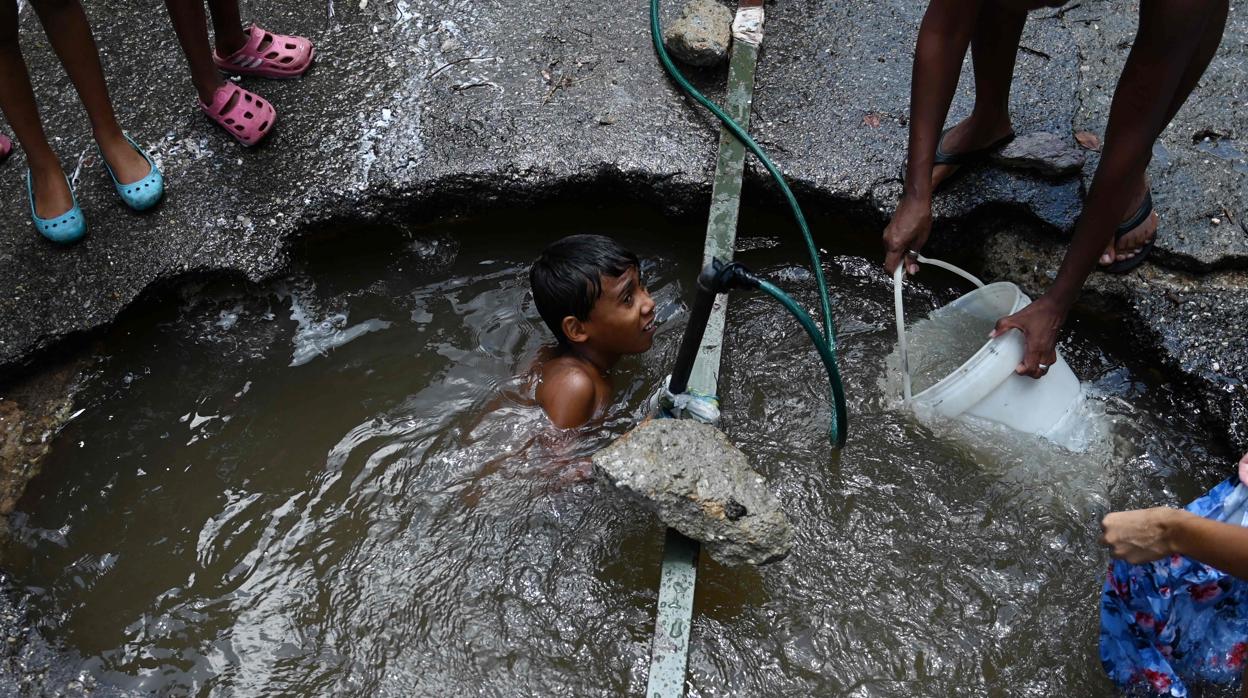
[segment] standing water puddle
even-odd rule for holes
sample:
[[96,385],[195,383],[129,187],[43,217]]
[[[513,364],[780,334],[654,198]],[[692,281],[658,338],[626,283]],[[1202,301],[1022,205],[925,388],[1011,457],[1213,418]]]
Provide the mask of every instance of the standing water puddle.
[[[644,687],[664,531],[651,515],[587,476],[586,457],[635,424],[647,394],[670,369],[700,256],[702,225],[681,226],[636,209],[556,210],[492,215],[417,231],[409,238],[361,229],[309,255],[289,279],[261,288],[216,283],[134,312],[109,332],[97,370],[78,402],[84,411],[56,437],[48,462],[15,513],[3,562],[35,610],[41,630],[82,660],[100,682],[138,690],[197,695],[640,695]],[[893,342],[891,285],[870,251],[827,259],[852,422],[848,447],[837,457],[826,442],[829,405],[823,370],[800,328],[773,302],[749,293],[733,297],[724,359],[724,427],[782,498],[797,535],[791,557],[765,569],[727,569],[702,560],[689,668],[690,695],[1108,695],[1096,656],[1097,601],[1106,558],[1094,543],[1106,508],[1183,502],[1231,472],[1231,456],[1214,448],[1158,374],[1138,372],[1098,346],[1112,331],[1102,319],[1078,319],[1062,353],[1099,398],[1111,427],[1102,446],[1078,457],[1031,439],[922,426],[880,388]],[[635,247],[664,322],[650,354],[625,360],[616,371],[618,397],[604,423],[574,437],[554,433],[527,400],[523,374],[547,336],[527,296],[527,265],[544,243],[587,226]],[[813,282],[792,242],[744,236],[740,258],[814,307]],[[913,285],[906,301],[917,317],[955,297],[955,291]]]

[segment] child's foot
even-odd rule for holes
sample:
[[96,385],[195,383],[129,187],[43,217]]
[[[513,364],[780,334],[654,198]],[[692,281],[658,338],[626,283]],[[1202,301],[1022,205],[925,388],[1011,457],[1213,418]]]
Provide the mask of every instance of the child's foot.
[[12,153],[12,141],[6,136],[0,133],[0,162],[2,162]]
[[75,201],[67,180],[55,158],[51,157],[47,159],[36,158],[37,170],[28,169],[25,182],[32,221],[36,231],[50,241],[61,244],[70,244],[80,239],[86,234],[86,219]]
[[196,84],[196,89],[197,95],[201,104],[212,104],[217,92],[227,85],[227,81],[218,73],[213,74],[214,82],[206,82],[204,85]]
[[219,69],[229,73],[279,79],[299,77],[304,74],[313,62],[315,50],[311,42],[304,37],[275,34],[253,24],[245,30],[246,42],[240,46],[230,43],[219,42],[214,53],[214,61]]
[[211,101],[200,100],[200,107],[203,112],[245,146],[253,146],[265,137],[271,130],[277,118],[275,109],[259,96],[227,81],[213,96]]
[[1124,224],[1138,217],[1142,218],[1130,231],[1118,236],[1108,244],[1098,262],[1103,267],[1107,267],[1132,259],[1143,252],[1155,238],[1158,225],[1158,216],[1151,206],[1149,184],[1146,177],[1141,177],[1137,192],[1122,217]]
[[[1008,116],[983,118],[974,114],[955,125],[944,133],[938,144],[938,150],[955,158],[961,155],[971,156],[1002,142],[1012,136],[1013,130]],[[933,167],[932,186],[935,190],[941,183],[947,180],[968,162],[960,164],[938,164]]]
[[115,179],[121,184],[130,184],[141,180],[149,175],[152,169],[148,162],[122,134],[104,136],[97,136],[96,141],[103,156],[112,172]]
[[246,46],[250,38],[250,27],[245,29],[239,25],[235,30],[218,34],[214,37],[215,41],[215,56],[229,56],[237,52]]
[[30,174],[35,206],[35,215],[42,219],[51,220],[63,215],[70,211],[75,205],[74,199],[65,175],[59,167],[31,169]]
[[122,201],[134,211],[144,211],[153,207],[163,198],[164,188],[164,178],[153,158],[127,135],[123,135],[125,141],[147,164],[148,174],[137,180],[123,182],[105,158],[105,169],[113,181],[114,187]]

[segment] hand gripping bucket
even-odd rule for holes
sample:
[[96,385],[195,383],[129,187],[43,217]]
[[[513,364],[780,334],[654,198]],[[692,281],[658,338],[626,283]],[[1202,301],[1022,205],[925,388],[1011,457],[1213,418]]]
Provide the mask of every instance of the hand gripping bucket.
[[[1021,332],[1013,330],[988,341],[957,369],[917,395],[912,396],[902,293],[905,270],[903,264],[898,266],[894,278],[894,299],[904,400],[912,408],[954,418],[972,416],[998,423],[1017,430],[1060,441],[1058,432],[1065,430],[1064,418],[1076,411],[1083,397],[1081,384],[1060,354],[1044,377],[1036,379],[1014,373],[1025,352],[1025,341]],[[951,264],[919,256],[917,261],[953,272],[972,282],[978,288],[946,306],[994,322],[1027,306],[1032,300],[1011,282],[998,282],[986,285],[976,277]]]

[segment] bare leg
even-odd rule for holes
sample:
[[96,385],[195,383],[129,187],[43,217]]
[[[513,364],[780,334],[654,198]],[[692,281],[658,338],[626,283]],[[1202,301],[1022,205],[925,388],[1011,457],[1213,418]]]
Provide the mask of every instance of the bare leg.
[[1210,16],[1195,53],[1183,74],[1178,87],[1169,105],[1162,128],[1172,120],[1184,103],[1204,73],[1215,54],[1222,40],[1229,9],[1229,0],[1215,0],[1209,9]]
[[208,37],[203,0],[164,0],[176,34],[186,56],[190,69],[192,82],[200,100],[206,104],[211,104],[216,91],[224,85],[224,81],[212,58],[212,50]]
[[214,35],[217,53],[226,58],[240,49],[247,43],[248,36],[243,30],[240,16],[238,0],[208,0],[208,4],[211,11],[214,29]]
[[[1195,52],[1187,66],[1169,103],[1162,128],[1171,121],[1185,102],[1214,56],[1222,38],[1229,7],[1227,0],[1213,3],[1210,16]],[[1120,239],[1116,246],[1112,239],[1099,260],[1102,265],[1132,257],[1156,235],[1157,219],[1155,214],[1141,225]],[[1142,171],[1138,177],[1137,192],[1123,214],[1124,220],[1133,214],[1143,202],[1148,190],[1147,173]]]
[[1192,3],[1187,0],[1142,0],[1139,31],[1113,97],[1106,133],[1104,152],[1092,182],[1070,246],[1052,287],[1046,293],[1043,308],[1051,305],[1061,312],[1069,309],[1112,236],[1115,227],[1135,195],[1142,175],[1151,157],[1152,146],[1169,119],[1187,97],[1212,56],[1209,37],[1224,26],[1227,2]]
[[16,0],[0,0],[0,106],[26,156],[36,197],[36,214],[42,218],[52,218],[67,212],[72,206],[72,197],[58,158],[49,145],[40,120],[26,65],[20,47],[18,35],[18,16]]
[[48,38],[76,89],[91,121],[94,137],[110,167],[121,183],[132,183],[145,177],[151,171],[147,161],[126,141],[113,111],[95,43],[81,3],[77,0],[33,0],[32,5],[44,26]]
[[[1027,15],[1025,10],[1008,7],[996,2],[986,2],[979,12],[971,45],[975,78],[975,105],[971,115],[951,129],[944,139],[943,148],[948,153],[965,152],[987,146],[1011,132],[1009,100],[1016,57]],[[956,171],[957,166],[938,165],[933,168],[933,187]]]

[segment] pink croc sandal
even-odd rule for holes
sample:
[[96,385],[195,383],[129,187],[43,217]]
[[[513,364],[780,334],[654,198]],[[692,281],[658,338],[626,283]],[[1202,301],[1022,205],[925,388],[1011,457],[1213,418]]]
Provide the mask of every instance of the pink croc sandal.
[[12,153],[12,141],[6,136],[0,133],[0,162],[4,161]]
[[275,108],[257,95],[230,82],[227,82],[215,92],[212,104],[199,103],[201,110],[211,119],[216,122],[245,146],[252,146],[261,141],[272,129],[277,117]]
[[311,66],[315,55],[315,48],[309,40],[303,37],[275,34],[253,24],[246,30],[249,35],[247,43],[239,50],[227,57],[222,57],[214,51],[214,61],[220,70],[234,74],[282,79],[299,77]]

